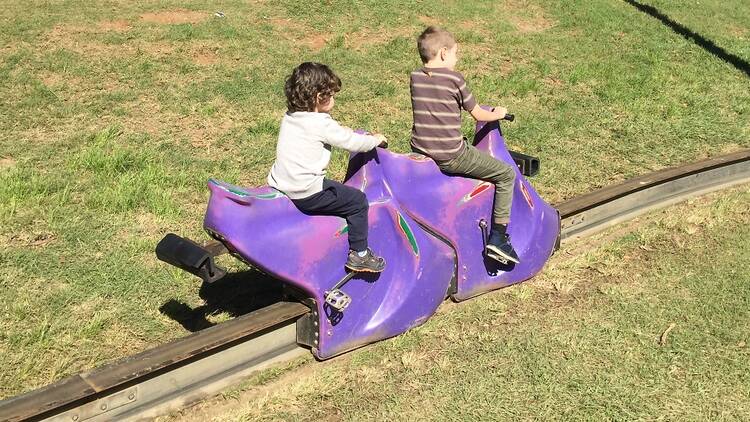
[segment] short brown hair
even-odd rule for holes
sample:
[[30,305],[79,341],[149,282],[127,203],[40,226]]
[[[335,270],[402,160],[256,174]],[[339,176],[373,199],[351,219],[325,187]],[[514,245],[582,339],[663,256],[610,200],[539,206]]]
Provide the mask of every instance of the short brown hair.
[[285,94],[287,98],[287,106],[289,112],[303,111],[314,111],[316,105],[316,101],[319,94],[321,104],[326,104],[334,94],[341,90],[341,81],[337,75],[327,66],[323,64],[312,62],[304,62],[298,66],[293,70],[291,75],[286,78],[285,85]]
[[417,40],[417,45],[419,53],[423,63],[426,63],[436,57],[441,48],[452,48],[456,42],[453,34],[448,31],[436,26],[430,26],[424,30]]

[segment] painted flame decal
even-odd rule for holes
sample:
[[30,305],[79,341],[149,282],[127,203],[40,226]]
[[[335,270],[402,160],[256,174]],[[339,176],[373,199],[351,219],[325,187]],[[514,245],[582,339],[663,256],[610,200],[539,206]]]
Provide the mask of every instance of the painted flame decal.
[[483,192],[491,188],[493,183],[483,181],[478,183],[472,191],[464,196],[459,202],[459,205],[467,202],[474,198]]
[[533,211],[534,208],[534,204],[530,194],[528,190],[523,182],[519,182],[520,184],[521,192],[525,199],[528,204]]

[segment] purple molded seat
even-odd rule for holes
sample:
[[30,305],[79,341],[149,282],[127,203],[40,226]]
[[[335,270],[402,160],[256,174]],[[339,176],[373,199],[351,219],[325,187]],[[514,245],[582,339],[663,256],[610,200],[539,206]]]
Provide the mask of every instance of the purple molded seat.
[[[480,219],[490,220],[494,188],[490,183],[442,174],[433,161],[415,154],[401,155],[377,149],[352,156],[345,184],[363,190],[370,204],[369,244],[374,250],[386,258],[386,270],[378,276],[358,275],[343,288],[353,301],[342,313],[324,303],[325,292],[345,276],[344,263],[347,255],[346,222],[340,217],[303,215],[286,196],[269,187],[246,189],[213,180],[209,182],[211,195],[204,222],[205,229],[224,242],[229,249],[247,261],[300,290],[312,300],[312,313],[305,318],[306,330],[314,332],[299,342],[311,345],[316,358],[325,359],[371,342],[397,335],[427,320],[449,293],[456,300],[462,300],[484,292],[528,279],[541,269],[552,252],[559,233],[559,219],[556,211],[542,200],[527,181],[518,173],[509,232],[522,262],[514,267],[502,267],[484,258]],[[476,144],[494,156],[512,164],[497,123],[478,126]],[[456,276],[457,287],[450,286]]]
[[479,221],[483,219],[490,225],[495,185],[483,181],[442,174],[432,159],[416,154],[403,155],[389,154],[382,156],[382,167],[393,193],[403,208],[418,222],[429,227],[451,243],[456,251],[458,260],[458,290],[451,296],[456,300],[463,300],[484,292],[526,280],[538,272],[552,253],[559,233],[559,218],[556,210],[541,199],[527,180],[521,175],[506,148],[498,124],[494,122],[486,124],[478,124],[474,143],[481,150],[514,166],[517,173],[509,230],[512,242],[522,262],[513,266],[504,266],[482,255],[484,245]]
[[302,290],[315,301],[317,336],[310,344],[316,357],[325,359],[371,342],[397,335],[427,320],[445,298],[453,274],[454,254],[449,246],[424,232],[398,205],[390,195],[374,158],[363,166],[345,184],[365,190],[370,204],[369,245],[388,260],[386,270],[376,278],[371,275],[355,276],[343,289],[352,299],[352,304],[341,313],[325,304],[324,293],[345,275],[344,264],[347,254],[346,223],[343,218],[326,216],[309,216],[302,214],[286,196],[268,187],[245,189],[215,181],[210,182],[211,197],[204,224],[206,229],[221,238],[230,249],[252,264]]

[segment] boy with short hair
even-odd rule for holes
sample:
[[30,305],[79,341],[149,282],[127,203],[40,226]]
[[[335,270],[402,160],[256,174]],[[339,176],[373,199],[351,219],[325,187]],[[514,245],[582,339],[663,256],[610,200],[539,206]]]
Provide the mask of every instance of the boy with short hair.
[[340,126],[329,114],[334,105],[334,96],[341,88],[341,81],[328,66],[319,63],[305,62],[295,68],[285,83],[288,111],[282,119],[277,146],[276,159],[270,171],[267,181],[270,186],[286,194],[300,211],[309,215],[331,215],[345,218],[348,225],[349,251],[345,267],[352,271],[381,272],[385,269],[385,259],[374,254],[367,244],[369,204],[365,195],[362,191],[325,178],[326,170],[330,160],[332,145],[354,152],[365,152],[387,144],[384,136],[356,134],[352,129]]
[[462,74],[454,70],[457,60],[458,45],[450,32],[431,25],[417,39],[418,50],[424,66],[410,74],[410,86],[414,122],[412,130],[411,143],[413,151],[429,156],[435,161],[442,172],[484,180],[495,184],[495,192],[492,225],[486,248],[488,256],[518,263],[519,259],[510,242],[507,229],[510,219],[511,202],[516,175],[514,168],[504,162],[497,160],[464,141],[461,130],[461,108],[468,111],[476,121],[494,121],[504,118],[508,110],[500,106],[488,111],[479,107],[467,85]]

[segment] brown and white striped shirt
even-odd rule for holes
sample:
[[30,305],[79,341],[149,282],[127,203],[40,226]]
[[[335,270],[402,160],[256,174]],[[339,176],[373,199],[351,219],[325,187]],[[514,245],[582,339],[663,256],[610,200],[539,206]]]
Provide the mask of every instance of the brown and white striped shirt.
[[467,85],[462,74],[445,68],[422,68],[410,73],[410,85],[413,113],[413,124],[411,140],[412,147],[439,162],[444,162],[457,157],[464,147],[464,143],[461,130],[461,108],[470,111],[475,107],[477,103]]

